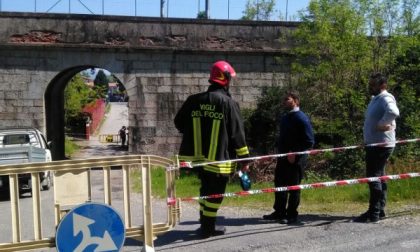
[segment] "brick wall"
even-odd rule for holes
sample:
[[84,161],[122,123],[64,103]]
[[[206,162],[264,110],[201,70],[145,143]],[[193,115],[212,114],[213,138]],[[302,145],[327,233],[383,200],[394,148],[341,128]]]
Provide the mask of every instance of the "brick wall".
[[100,125],[102,120],[103,120],[105,113],[106,102],[102,99],[99,99],[94,102],[84,107],[82,111],[89,114],[90,116],[91,122],[88,129],[87,135],[91,135],[92,134],[97,130]]

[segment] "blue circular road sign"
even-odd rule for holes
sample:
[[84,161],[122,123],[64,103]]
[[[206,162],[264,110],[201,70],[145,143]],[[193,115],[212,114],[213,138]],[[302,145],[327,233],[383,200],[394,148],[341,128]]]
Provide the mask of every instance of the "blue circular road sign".
[[56,247],[59,252],[75,251],[86,252],[94,251],[98,252],[103,251],[119,251],[123,246],[125,238],[125,228],[121,216],[113,208],[108,205],[97,203],[86,203],[73,208],[70,212],[65,215],[59,224],[56,233]]

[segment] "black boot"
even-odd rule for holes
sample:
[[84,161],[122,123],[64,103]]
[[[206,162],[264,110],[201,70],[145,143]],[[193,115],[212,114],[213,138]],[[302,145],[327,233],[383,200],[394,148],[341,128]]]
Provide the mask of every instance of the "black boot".
[[215,225],[216,219],[215,217],[208,217],[203,215],[201,219],[200,237],[204,239],[207,238],[214,236],[224,235],[226,231],[226,228],[223,226],[219,226]]

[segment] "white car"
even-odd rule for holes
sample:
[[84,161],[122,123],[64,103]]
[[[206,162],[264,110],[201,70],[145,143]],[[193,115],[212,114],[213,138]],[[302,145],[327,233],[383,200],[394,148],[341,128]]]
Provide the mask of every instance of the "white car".
[[[43,134],[38,130],[34,128],[9,128],[5,129],[0,129],[0,165],[7,164],[34,163],[32,162],[51,162],[52,160],[48,144]],[[31,190],[31,178],[30,174],[19,174],[19,189],[21,193]],[[42,190],[49,190],[52,185],[52,178],[51,174],[48,170],[47,172],[40,172],[41,186]],[[9,181],[8,176],[0,176],[0,190],[9,190]]]

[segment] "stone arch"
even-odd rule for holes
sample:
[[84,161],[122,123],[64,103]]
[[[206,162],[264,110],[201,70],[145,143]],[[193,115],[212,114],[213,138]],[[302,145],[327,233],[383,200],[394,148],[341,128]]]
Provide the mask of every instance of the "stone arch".
[[[81,65],[68,68],[58,73],[48,84],[44,95],[45,105],[45,117],[46,133],[48,140],[52,142],[51,149],[53,160],[61,160],[65,159],[65,134],[64,127],[65,129],[64,108],[64,90],[71,78],[81,71],[92,68],[102,68],[95,65]],[[121,81],[119,74],[113,74]],[[125,88],[127,89],[126,83],[122,82]]]

